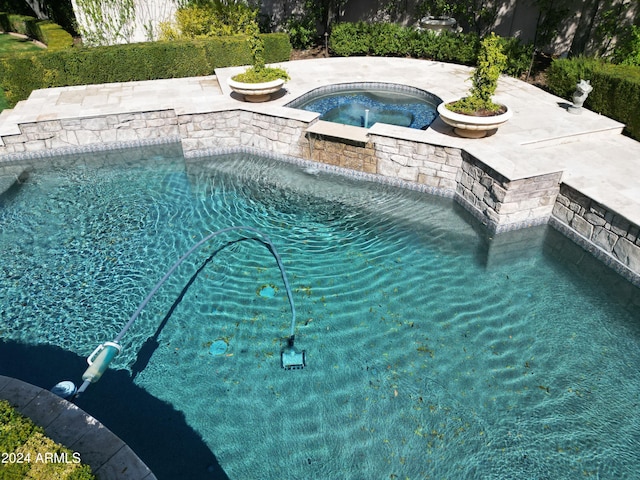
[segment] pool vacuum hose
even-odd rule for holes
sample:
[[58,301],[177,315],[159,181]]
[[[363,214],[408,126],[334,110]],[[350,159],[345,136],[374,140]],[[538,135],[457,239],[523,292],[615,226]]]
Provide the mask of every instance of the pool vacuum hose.
[[213,232],[198,242],[173,265],[145,298],[113,341],[108,341],[98,346],[87,359],[89,366],[82,376],[83,383],[75,394],[74,399],[86,390],[90,384],[97,382],[108,367],[110,363],[121,351],[121,347],[119,343],[127,331],[133,324],[147,304],[174,271],[196,250],[203,244],[214,237],[227,232],[237,230],[247,230],[259,235],[262,242],[267,244],[278,265],[284,283],[291,309],[292,315],[290,331],[286,346],[281,352],[281,366],[285,369],[302,369],[306,364],[306,356],[305,351],[299,351],[294,347],[296,314],[291,289],[281,259],[274,245],[268,236],[255,228],[247,226],[237,226],[226,228]]

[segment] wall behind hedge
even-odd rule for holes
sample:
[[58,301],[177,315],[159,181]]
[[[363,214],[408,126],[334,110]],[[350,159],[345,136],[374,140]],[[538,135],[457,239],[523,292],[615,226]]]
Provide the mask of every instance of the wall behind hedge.
[[593,88],[585,103],[586,108],[609,117],[626,124],[625,130],[633,139],[640,140],[640,89],[640,67],[610,64],[598,59],[590,59],[578,57],[573,59],[559,59],[554,61],[548,71],[548,86],[553,93],[570,101],[580,79],[589,80]]
[[[197,40],[141,43],[88,48],[74,48],[56,51],[47,51],[6,56],[0,56],[0,87],[4,89],[10,107],[19,101],[27,99],[32,90],[51,87],[200,76],[213,74],[215,68],[251,64],[251,53],[245,36],[232,36]],[[282,33],[261,35],[265,42],[265,58],[267,63],[287,61],[290,57],[291,47],[288,36]]]

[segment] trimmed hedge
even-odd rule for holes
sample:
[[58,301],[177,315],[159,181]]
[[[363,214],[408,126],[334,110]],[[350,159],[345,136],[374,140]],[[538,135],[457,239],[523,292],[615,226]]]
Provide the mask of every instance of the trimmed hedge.
[[73,46],[73,37],[60,26],[48,20],[39,20],[33,17],[22,15],[11,14],[0,12],[0,29],[6,32],[12,32],[22,34],[46,44],[49,50],[58,50],[71,47]]
[[36,24],[40,32],[37,38],[43,43],[46,44],[49,50],[57,50],[69,48],[73,46],[73,37],[59,25],[50,21],[41,21]]
[[[0,479],[34,478],[68,480],[96,480],[89,466],[77,463],[78,459],[72,451],[53,441],[44,435],[44,430],[29,419],[18,412],[5,400],[0,400],[0,451],[3,455],[3,461],[0,465]],[[59,461],[54,461],[46,455],[53,456]]]
[[[232,36],[193,40],[139,43],[89,48],[75,48],[49,52],[27,53],[0,57],[0,86],[5,92],[5,96],[10,107],[19,101],[26,99],[33,90],[52,87],[200,76],[212,74],[215,68],[250,64],[253,59],[245,36]],[[287,35],[282,33],[261,35],[265,43],[265,59],[267,63],[286,61],[290,58],[291,46]]]
[[[334,54],[340,56],[350,56],[365,55],[425,58],[432,60],[470,65],[475,65],[479,50],[481,37],[474,33],[442,32],[438,34],[428,30],[421,30],[392,23],[345,22],[334,25],[329,40],[329,46]],[[521,44],[519,40],[514,38],[500,38],[508,58],[508,64],[504,73],[517,77],[528,70],[533,52],[533,46]]]
[[593,88],[585,103],[585,107],[626,124],[626,132],[636,140],[640,140],[640,74],[640,67],[607,63],[601,60],[578,57],[573,59],[560,59],[554,60],[548,71],[548,87],[554,94],[570,100],[580,79],[589,80]]

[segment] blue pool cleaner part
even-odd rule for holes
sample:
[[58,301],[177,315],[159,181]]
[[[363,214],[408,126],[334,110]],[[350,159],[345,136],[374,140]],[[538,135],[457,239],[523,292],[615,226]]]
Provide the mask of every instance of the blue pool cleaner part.
[[71,381],[62,381],[55,385],[50,391],[56,395],[64,399],[71,397],[75,394],[77,390],[75,384]]
[[285,369],[297,369],[306,366],[305,351],[299,352],[295,349],[294,345],[296,314],[292,293],[281,258],[270,238],[260,230],[247,226],[235,226],[225,228],[211,233],[198,242],[173,265],[145,298],[113,341],[104,343],[98,346],[87,359],[89,366],[82,377],[83,383],[76,391],[73,398],[77,397],[87,389],[90,384],[98,381],[106,370],[111,362],[121,351],[120,341],[155,294],[171,275],[192,253],[209,240],[224,233],[237,230],[244,230],[252,232],[260,236],[263,243],[267,244],[278,265],[284,283],[292,314],[289,337],[287,341],[287,346],[281,351],[281,366]]

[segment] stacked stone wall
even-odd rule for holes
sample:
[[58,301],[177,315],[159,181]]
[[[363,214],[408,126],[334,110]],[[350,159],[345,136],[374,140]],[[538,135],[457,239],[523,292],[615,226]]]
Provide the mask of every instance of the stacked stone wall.
[[561,172],[514,180],[510,180],[500,174],[464,151],[462,164],[457,177],[457,183],[456,198],[475,216],[492,230],[499,232],[518,229],[547,223],[552,213],[554,202],[559,191]]
[[268,115],[247,111],[224,111],[203,114],[183,115],[178,118],[180,135],[185,155],[190,156],[202,155],[213,150],[240,146],[254,148],[281,154],[302,157],[309,148],[304,136],[308,123],[291,119]]
[[462,163],[462,154],[460,149],[438,146],[420,142],[376,135],[371,135],[371,139],[375,146],[375,151],[377,162],[377,170],[379,174],[426,185],[452,196],[456,188],[456,179]]
[[567,185],[563,183],[553,210],[552,225],[581,245],[602,260],[636,283],[640,284],[640,228],[623,216],[618,214],[599,203]]
[[324,136],[313,134],[308,134],[309,149],[304,152],[303,158],[330,165],[333,165],[357,171],[369,173],[377,173],[377,167],[374,147],[371,142],[364,143],[333,140]]
[[0,147],[0,155],[35,153],[43,151],[69,150],[97,145],[117,145],[131,142],[146,143],[165,141],[170,138],[178,140],[178,124],[177,119],[173,111],[148,112],[108,115],[97,117],[52,120],[39,122],[20,124],[21,134],[2,136],[4,147]]

